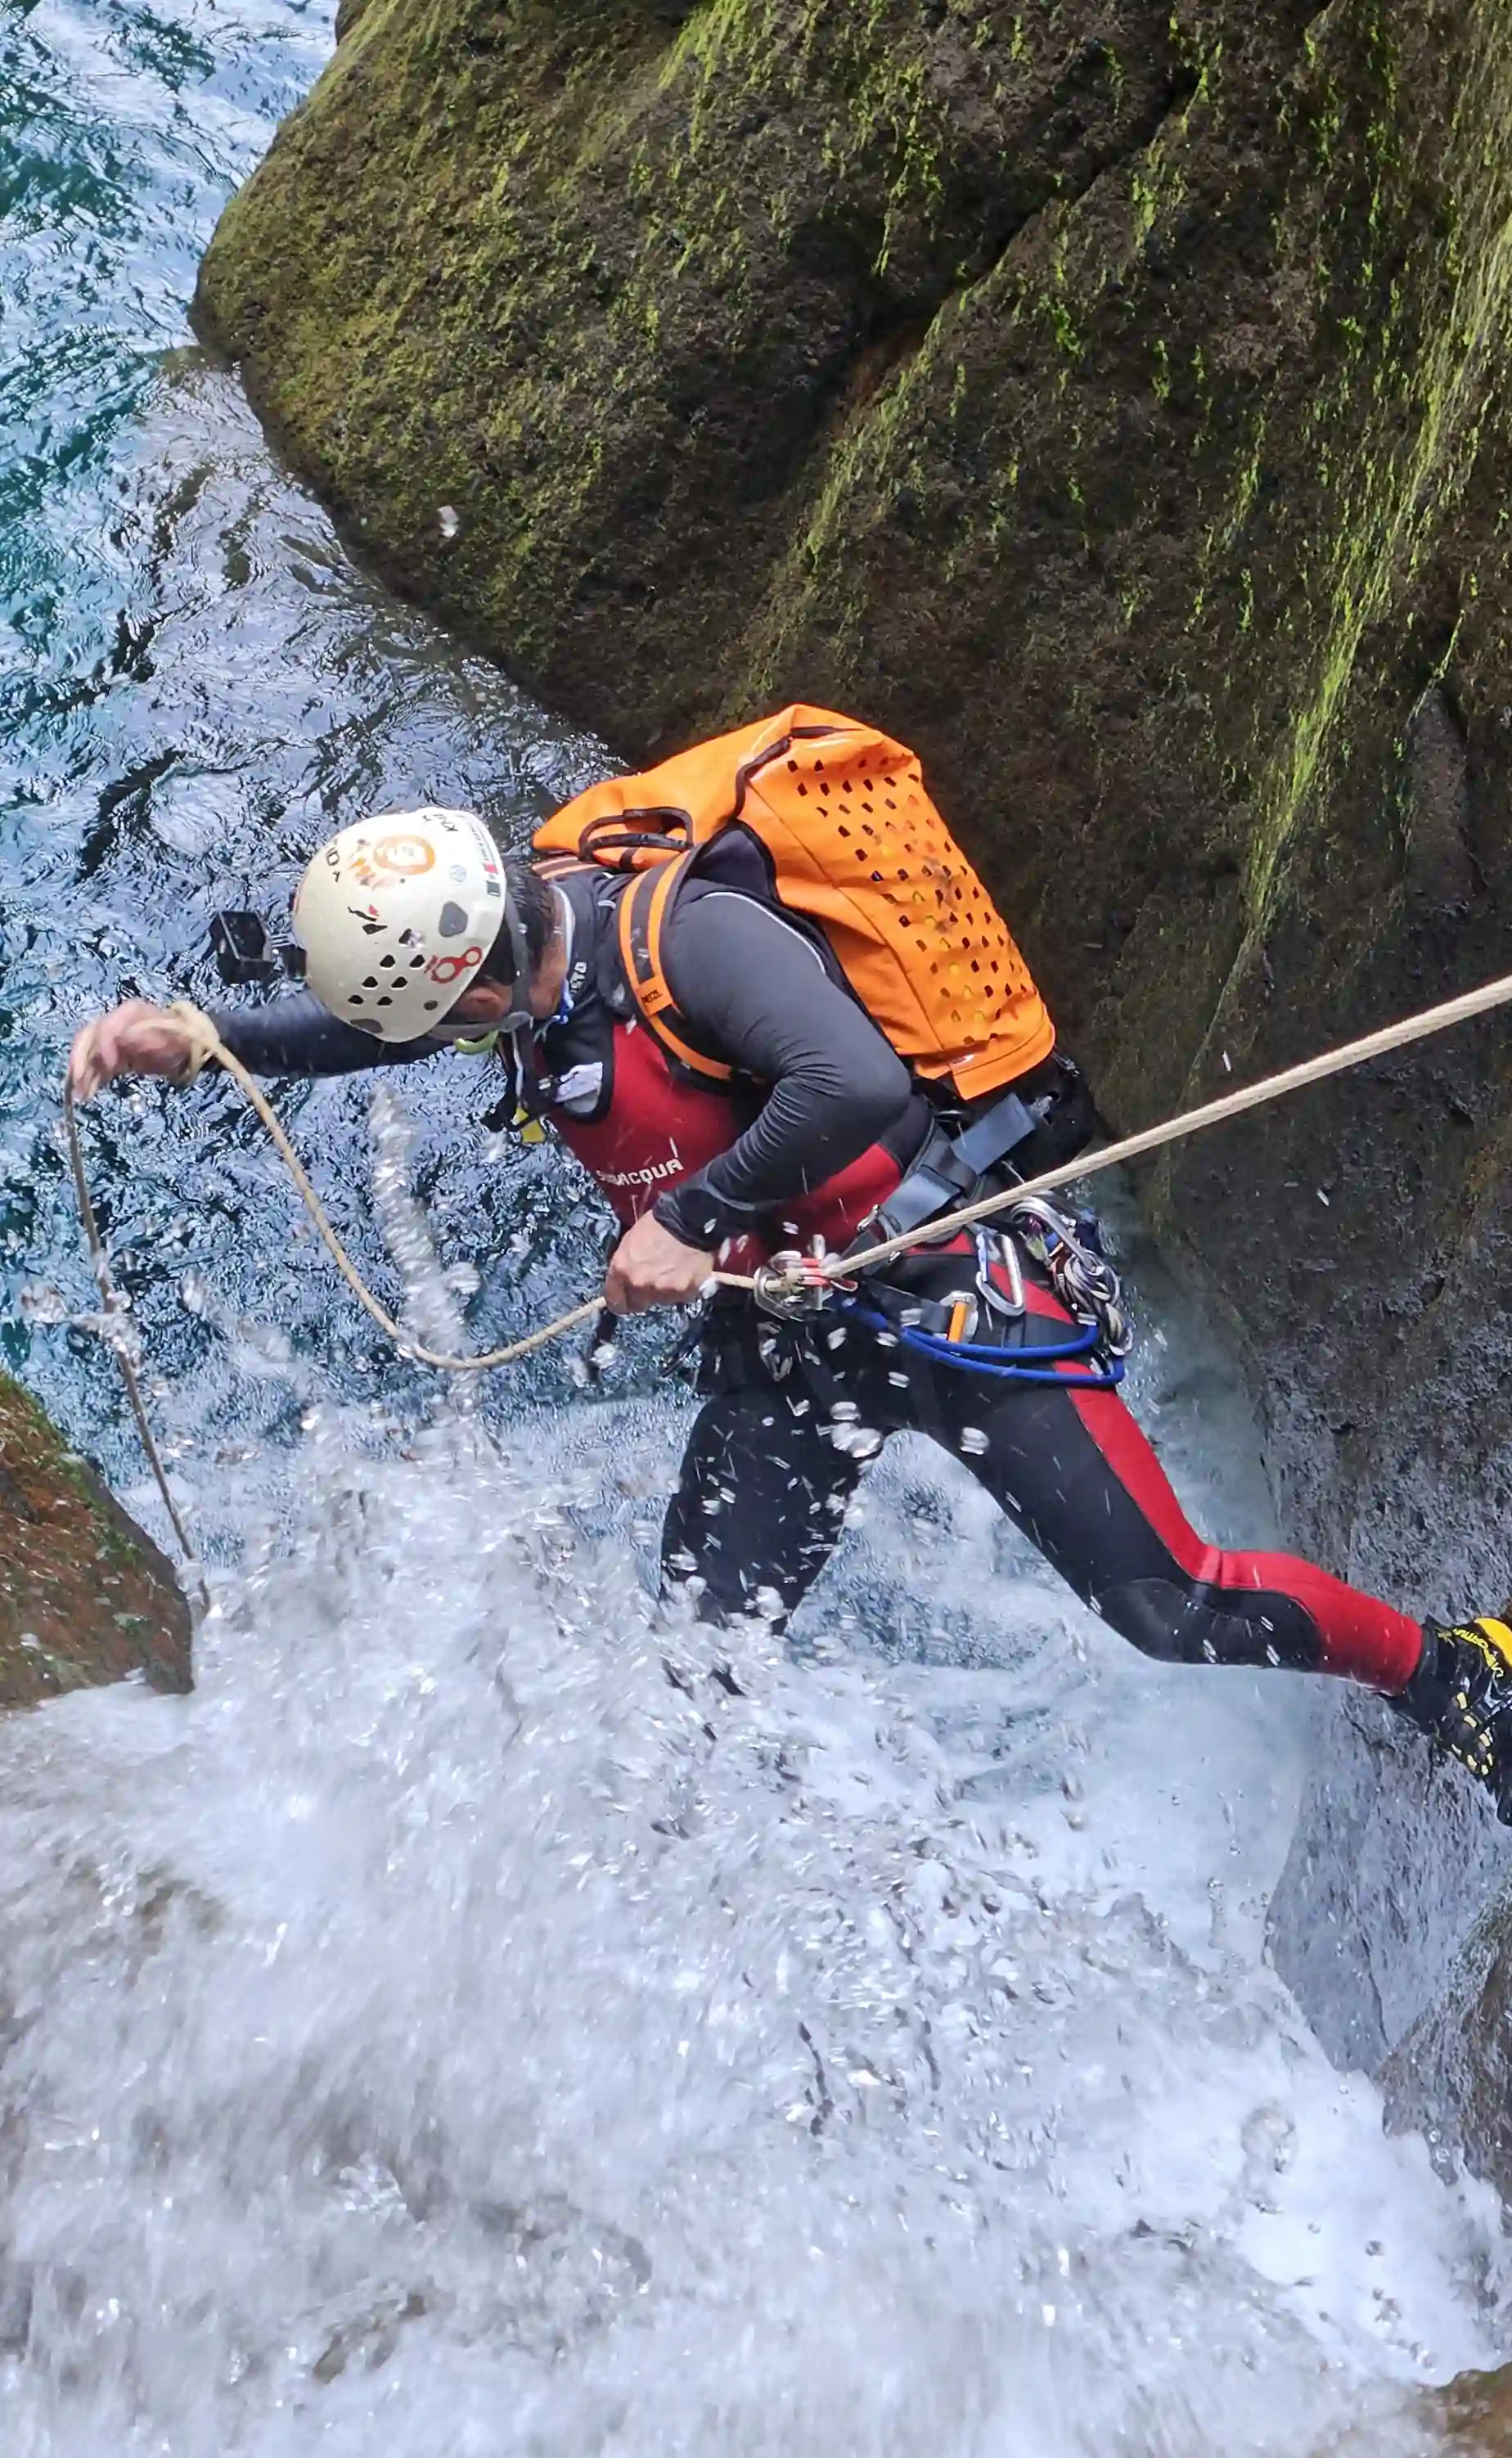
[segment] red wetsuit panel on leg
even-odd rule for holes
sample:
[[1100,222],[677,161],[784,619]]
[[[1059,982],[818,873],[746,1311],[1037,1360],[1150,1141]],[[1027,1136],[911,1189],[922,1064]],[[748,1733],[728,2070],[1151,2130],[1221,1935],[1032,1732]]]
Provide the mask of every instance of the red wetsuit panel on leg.
[[[1269,1552],[1225,1550],[1207,1543],[1192,1528],[1147,1437],[1116,1393],[1076,1389],[1073,1382],[1067,1395],[1105,1464],[1186,1581],[1214,1606],[1241,1614],[1257,1594],[1288,1598],[1309,1618],[1318,1636],[1316,1670],[1394,1693],[1404,1688],[1421,1658],[1422,1636],[1420,1625],[1398,1610],[1297,1557]],[[1026,1293],[1030,1313],[1066,1321],[1064,1311],[1045,1290],[1032,1287]],[[1061,1368],[1069,1384],[1077,1367]]]

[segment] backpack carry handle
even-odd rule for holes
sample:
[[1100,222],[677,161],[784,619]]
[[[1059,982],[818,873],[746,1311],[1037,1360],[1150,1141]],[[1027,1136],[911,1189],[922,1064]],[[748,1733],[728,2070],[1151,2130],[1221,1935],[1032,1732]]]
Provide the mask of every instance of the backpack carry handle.
[[[604,816],[586,824],[577,844],[580,859],[621,873],[638,870],[690,848],[693,838],[693,823],[688,811],[671,807],[654,807]],[[671,823],[670,829],[659,829],[648,823],[656,822]]]

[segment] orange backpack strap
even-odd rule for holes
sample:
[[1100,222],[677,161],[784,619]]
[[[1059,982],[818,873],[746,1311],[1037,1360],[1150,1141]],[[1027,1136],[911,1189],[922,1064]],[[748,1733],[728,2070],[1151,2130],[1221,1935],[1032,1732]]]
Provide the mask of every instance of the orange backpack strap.
[[661,962],[663,933],[670,907],[696,855],[691,851],[650,870],[639,870],[620,899],[618,920],[620,952],[626,979],[640,1016],[655,1039],[670,1055],[690,1072],[714,1083],[733,1082],[735,1069],[697,1050],[685,1038],[688,1029],[673,999]]

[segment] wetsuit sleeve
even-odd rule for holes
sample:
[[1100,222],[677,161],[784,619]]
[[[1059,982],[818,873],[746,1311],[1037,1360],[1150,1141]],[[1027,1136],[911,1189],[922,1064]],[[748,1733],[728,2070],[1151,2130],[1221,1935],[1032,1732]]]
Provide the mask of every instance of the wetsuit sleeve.
[[669,921],[662,953],[668,983],[677,1006],[702,1044],[772,1090],[757,1116],[726,1153],[655,1202],[655,1215],[673,1234],[693,1246],[711,1246],[751,1232],[768,1215],[848,1166],[906,1115],[916,1098],[907,1068],[855,1000],[832,980],[809,940],[768,906],[734,890],[690,898]]
[[332,1016],[307,989],[278,998],[259,1007],[212,1009],[207,1013],[229,1052],[254,1073],[270,1076],[324,1077],[396,1064],[406,1064],[432,1055],[445,1045],[427,1039],[402,1045],[385,1044]]

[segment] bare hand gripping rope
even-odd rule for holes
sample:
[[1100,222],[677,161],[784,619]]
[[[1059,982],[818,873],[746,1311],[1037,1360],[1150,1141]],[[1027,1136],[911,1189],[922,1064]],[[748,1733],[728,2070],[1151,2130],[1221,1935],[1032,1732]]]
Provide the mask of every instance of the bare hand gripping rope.
[[[1102,1151],[929,1220],[924,1231],[895,1237],[840,1261],[833,1258],[805,1271],[804,1280],[850,1278],[926,1242],[930,1244],[1011,1206],[1129,1161],[1309,1086],[1512,1003],[1512,976],[1507,976],[1110,1145]],[[360,1302],[402,1355],[440,1371],[475,1373],[507,1365],[598,1317],[602,1301],[593,1299],[505,1347],[480,1355],[456,1358],[431,1349],[407,1335],[364,1281],[340,1239],[280,1120],[255,1079],[224,1045],[209,1018],[188,1002],[179,1002],[169,1011],[184,1025],[196,1072],[212,1059],[235,1080],[269,1133],[329,1254]],[[65,1088],[65,1116],[72,1174],[94,1271],[107,1314],[122,1310],[91,1200],[72,1091]],[[169,1487],[131,1358],[117,1345],[115,1352],[143,1445],[176,1534],[191,1563],[195,1551]],[[747,1276],[715,1273],[715,1283],[750,1292],[756,1283]]]

